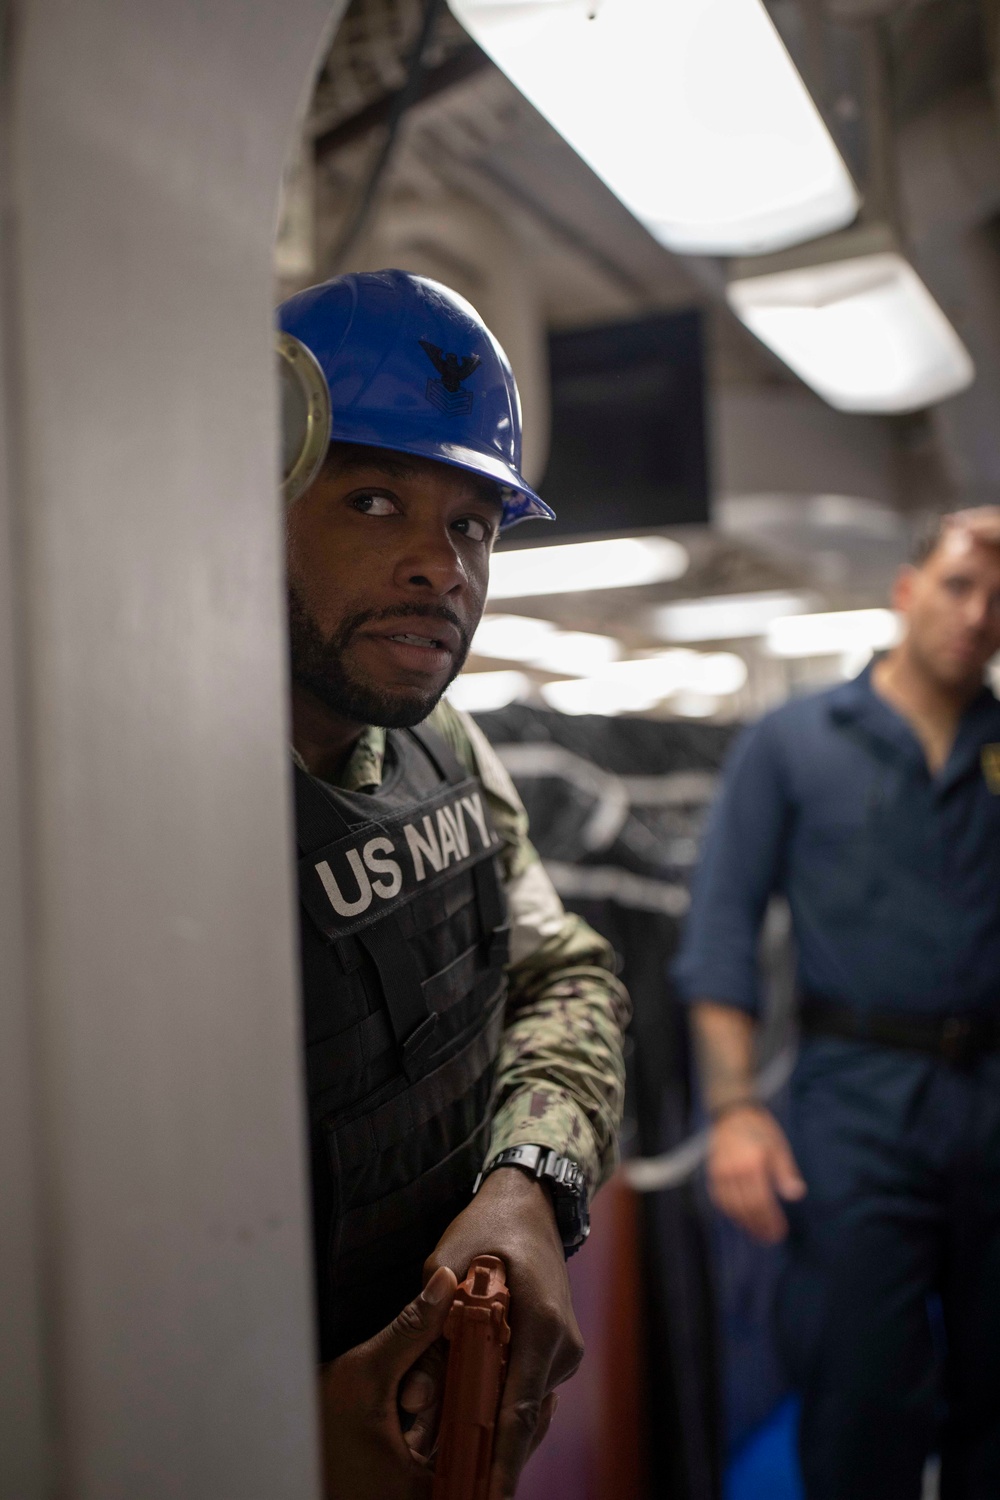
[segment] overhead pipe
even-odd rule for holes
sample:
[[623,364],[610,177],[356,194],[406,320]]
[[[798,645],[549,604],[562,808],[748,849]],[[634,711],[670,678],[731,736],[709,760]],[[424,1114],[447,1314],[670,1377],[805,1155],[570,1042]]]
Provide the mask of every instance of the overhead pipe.
[[899,200],[915,262],[969,348],[978,370],[974,385],[934,410],[932,420],[953,494],[946,498],[955,503],[995,503],[1000,497],[1000,449],[996,442],[996,415],[1000,407],[1000,255],[991,223],[1000,212],[1000,137],[996,109],[986,85],[957,93],[900,129],[896,142]]

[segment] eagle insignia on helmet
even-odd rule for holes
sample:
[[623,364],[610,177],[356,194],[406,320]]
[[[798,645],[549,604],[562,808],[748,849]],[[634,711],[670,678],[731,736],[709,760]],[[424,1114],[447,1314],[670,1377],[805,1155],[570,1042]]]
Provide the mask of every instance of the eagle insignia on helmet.
[[460,358],[456,353],[447,353],[427,340],[420,339],[420,346],[432,363],[440,378],[428,377],[425,393],[428,400],[439,410],[448,415],[465,415],[471,411],[474,401],[474,392],[462,389],[463,384],[475,371],[481,363],[479,356],[473,355]]

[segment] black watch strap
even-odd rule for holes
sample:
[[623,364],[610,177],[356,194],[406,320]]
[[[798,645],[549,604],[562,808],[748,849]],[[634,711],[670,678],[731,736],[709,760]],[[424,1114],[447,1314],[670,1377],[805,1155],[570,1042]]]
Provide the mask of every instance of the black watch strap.
[[472,1192],[476,1194],[487,1176],[499,1167],[516,1167],[547,1186],[551,1195],[557,1224],[567,1258],[580,1248],[590,1234],[590,1222],[587,1186],[584,1172],[576,1162],[547,1147],[531,1144],[505,1148],[487,1162],[477,1179]]

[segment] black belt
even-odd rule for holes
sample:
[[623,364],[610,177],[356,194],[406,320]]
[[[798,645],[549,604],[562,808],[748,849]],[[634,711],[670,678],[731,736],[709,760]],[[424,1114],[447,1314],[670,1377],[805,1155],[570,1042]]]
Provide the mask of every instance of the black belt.
[[938,1057],[956,1066],[969,1066],[985,1054],[1000,1050],[1000,1017],[982,1015],[928,1016],[882,1011],[861,1011],[821,995],[806,993],[801,1000],[800,1019],[803,1032],[810,1035],[824,1035],[874,1043],[890,1047],[916,1051]]

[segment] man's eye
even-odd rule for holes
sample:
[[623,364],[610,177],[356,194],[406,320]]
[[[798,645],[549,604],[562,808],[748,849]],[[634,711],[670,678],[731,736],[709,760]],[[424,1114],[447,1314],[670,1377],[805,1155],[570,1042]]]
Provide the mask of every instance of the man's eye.
[[476,517],[465,517],[454,523],[454,527],[460,531],[470,539],[476,542],[488,542],[492,536],[493,529],[490,524]]
[[384,516],[394,514],[398,509],[393,499],[389,496],[379,492],[362,491],[353,495],[350,500],[352,507],[367,515]]

